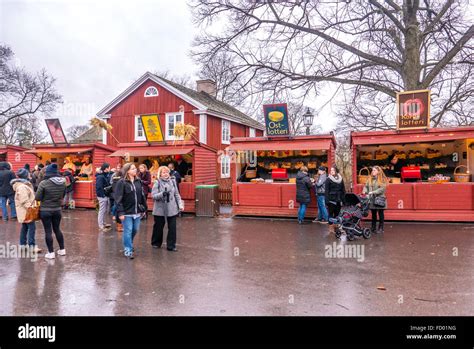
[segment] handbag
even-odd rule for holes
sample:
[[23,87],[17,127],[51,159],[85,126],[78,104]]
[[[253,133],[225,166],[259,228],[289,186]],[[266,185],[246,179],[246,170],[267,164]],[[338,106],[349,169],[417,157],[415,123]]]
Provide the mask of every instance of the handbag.
[[383,209],[386,205],[386,197],[382,196],[376,196],[374,199],[374,206],[381,207],[383,207]]
[[112,185],[111,185],[104,187],[104,193],[106,197],[110,197],[112,193],[113,188]]
[[38,204],[34,204],[33,206],[27,208],[27,212],[26,213],[24,222],[27,223],[40,220],[40,207],[39,202]]

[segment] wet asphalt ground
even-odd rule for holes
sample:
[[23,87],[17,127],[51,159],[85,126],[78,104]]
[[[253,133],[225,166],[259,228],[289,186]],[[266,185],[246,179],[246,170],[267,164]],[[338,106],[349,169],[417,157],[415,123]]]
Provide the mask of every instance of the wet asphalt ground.
[[[344,237],[340,240],[329,234],[327,226],[314,223],[300,226],[293,220],[277,220],[221,217],[217,218],[200,218],[186,216],[178,220],[178,252],[169,252],[164,248],[158,250],[151,247],[152,217],[143,223],[135,241],[136,259],[128,260],[122,254],[121,232],[98,232],[95,210],[77,210],[64,213],[62,223],[67,255],[50,261],[40,254],[38,260],[0,256],[0,315],[277,315],[474,315],[474,224],[386,223],[385,233],[366,240],[361,238],[349,243]],[[0,247],[18,243],[20,226],[17,222],[0,223]],[[45,249],[43,225],[37,222],[37,245]],[[354,245],[344,252],[344,246]]]

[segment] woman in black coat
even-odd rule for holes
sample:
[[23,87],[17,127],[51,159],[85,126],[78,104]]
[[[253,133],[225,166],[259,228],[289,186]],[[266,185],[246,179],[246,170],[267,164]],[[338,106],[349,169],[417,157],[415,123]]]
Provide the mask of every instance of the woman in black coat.
[[303,224],[307,206],[310,203],[311,199],[310,195],[313,184],[308,174],[308,169],[306,166],[302,166],[296,177],[296,200],[299,204],[298,217],[298,223]]
[[138,233],[140,225],[140,221],[147,211],[146,200],[143,190],[141,181],[137,175],[137,169],[133,163],[128,163],[124,165],[122,171],[124,177],[117,182],[116,191],[114,194],[117,206],[117,213],[123,225],[123,232],[122,237],[124,248],[124,255],[130,259],[134,259],[133,250],[133,241],[136,234]]
[[325,194],[325,201],[328,207],[329,219],[329,230],[334,232],[334,228],[330,220],[332,218],[336,218],[340,212],[343,202],[344,202],[345,190],[344,182],[342,177],[339,173],[339,170],[335,166],[331,166],[330,173],[326,181]]

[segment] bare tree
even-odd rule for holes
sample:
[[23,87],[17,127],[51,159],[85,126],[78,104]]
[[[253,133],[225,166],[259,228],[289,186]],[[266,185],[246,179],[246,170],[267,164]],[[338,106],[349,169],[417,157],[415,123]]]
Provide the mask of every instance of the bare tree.
[[37,73],[31,73],[22,68],[19,68],[12,65],[13,52],[8,46],[0,45],[0,128],[4,128],[9,123],[18,118],[27,118],[32,116],[36,116],[40,113],[47,114],[53,112],[56,106],[62,102],[62,98],[56,91],[54,87],[55,80],[44,69]]
[[33,115],[13,119],[6,125],[0,129],[0,144],[18,145],[28,147],[34,144],[42,143],[47,137],[47,133],[43,131],[40,125],[41,119]]
[[67,138],[70,140],[76,139],[78,137],[90,129],[90,126],[88,125],[74,125],[66,129]]
[[386,113],[393,104],[397,91],[424,89],[432,89],[432,126],[450,123],[469,123],[470,101],[474,94],[472,71],[473,53],[470,41],[474,34],[474,27],[468,20],[469,0],[404,0],[332,1],[322,0],[286,2],[256,1],[195,0],[191,3],[196,23],[204,29],[195,41],[194,57],[198,63],[218,61],[222,57],[231,57],[226,69],[233,78],[228,84],[238,81],[247,95],[266,94],[265,99],[279,91],[289,89],[300,94],[301,98],[316,97],[319,89],[338,85],[342,86],[341,107],[349,109],[350,113],[343,112],[342,117],[355,129],[394,128],[394,113]]
[[181,85],[191,89],[195,89],[194,81],[190,75],[184,74],[181,75],[173,74],[168,70],[164,70],[166,71],[154,71],[153,74],[165,79]]

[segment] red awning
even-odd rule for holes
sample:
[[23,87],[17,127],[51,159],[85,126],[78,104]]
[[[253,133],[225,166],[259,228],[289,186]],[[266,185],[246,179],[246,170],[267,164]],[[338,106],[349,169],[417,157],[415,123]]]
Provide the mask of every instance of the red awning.
[[352,144],[357,145],[374,145],[395,144],[416,143],[420,143],[445,142],[454,140],[465,139],[474,136],[474,134],[469,135],[462,133],[442,133],[438,134],[428,133],[424,134],[420,133],[418,134],[400,134],[381,137],[382,136],[358,136],[352,138]]
[[81,147],[49,147],[47,148],[37,148],[25,151],[25,153],[55,153],[53,154],[62,153],[66,153],[64,154],[73,153],[84,153],[89,152],[93,150],[93,148]]
[[146,147],[126,148],[118,150],[108,156],[116,157],[135,156],[135,157],[146,156],[160,156],[183,155],[191,152],[195,149],[191,147],[181,147],[179,146],[175,147],[171,146],[161,147],[157,147],[149,146],[151,147]]
[[269,141],[251,142],[240,142],[232,144],[227,148],[228,150],[241,151],[252,151],[275,150],[326,150],[330,149],[331,139],[317,139],[313,140],[303,140],[283,141],[273,140]]

